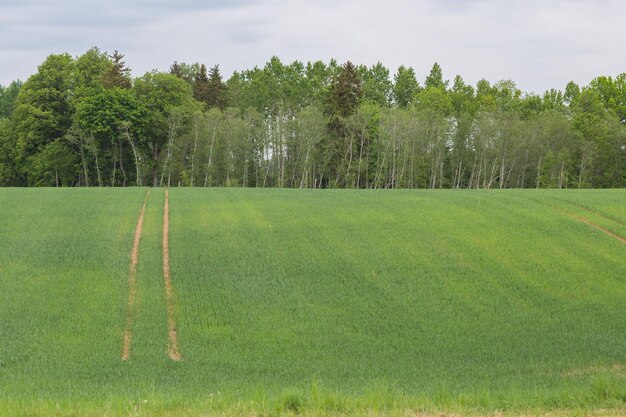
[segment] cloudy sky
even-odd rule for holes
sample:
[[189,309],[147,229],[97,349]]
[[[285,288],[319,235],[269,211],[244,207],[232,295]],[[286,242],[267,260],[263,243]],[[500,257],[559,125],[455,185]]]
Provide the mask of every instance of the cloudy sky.
[[231,0],[48,0],[0,0],[0,85],[17,78],[26,79],[48,54],[66,52],[76,56],[94,45],[111,52],[117,49],[126,55],[126,61],[136,76],[154,68],[166,71],[173,61],[218,64],[226,76],[235,70],[262,66],[273,54],[285,61],[328,60],[333,57],[342,62],[349,60],[370,65],[380,61],[394,72],[400,64],[414,67],[421,82],[435,61],[441,63],[446,79],[459,74],[474,85],[481,77],[489,80],[512,79],[525,91],[543,92],[547,88],[562,88],[570,80],[585,84],[596,75],[616,75],[626,71],[626,0]]

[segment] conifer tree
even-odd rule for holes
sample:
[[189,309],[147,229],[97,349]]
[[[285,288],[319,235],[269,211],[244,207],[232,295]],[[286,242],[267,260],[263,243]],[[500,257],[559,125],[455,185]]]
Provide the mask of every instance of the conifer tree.
[[198,73],[194,78],[193,83],[193,95],[196,100],[206,104],[207,107],[210,107],[209,99],[210,97],[209,84],[209,80],[207,74],[207,70],[205,65],[201,63],[200,69]]
[[353,114],[356,110],[362,95],[362,82],[358,75],[356,66],[352,62],[348,61],[343,67],[331,86],[326,102],[325,113],[331,117],[336,116],[347,117]]
[[112,68],[103,76],[103,83],[106,88],[111,88],[116,87],[124,89],[129,89],[132,85],[130,77],[130,70],[123,61],[124,55],[115,50],[113,54],[108,57],[112,60]]
[[341,69],[331,86],[325,104],[325,113],[328,117],[327,134],[320,142],[320,147],[323,157],[323,173],[326,177],[321,179],[322,186],[340,186],[341,175],[340,166],[345,153],[348,131],[345,120],[356,112],[363,93],[362,82],[359,76],[355,65],[348,61]]
[[174,75],[179,78],[184,79],[183,73],[182,69],[180,65],[177,61],[173,61],[175,62],[170,66],[169,71],[170,74]]
[[223,110],[226,106],[226,86],[222,79],[219,69],[219,65],[215,65],[210,71],[208,83],[207,102],[208,107],[211,108],[215,107]]

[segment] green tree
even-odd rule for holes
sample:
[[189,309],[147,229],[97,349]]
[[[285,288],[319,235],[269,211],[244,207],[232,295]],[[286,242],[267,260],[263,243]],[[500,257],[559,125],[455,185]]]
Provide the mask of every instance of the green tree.
[[456,116],[459,117],[464,113],[473,113],[476,109],[475,96],[475,92],[472,86],[466,84],[461,76],[457,75],[454,80],[453,86],[450,92],[450,97]]
[[340,164],[345,155],[353,151],[352,147],[349,147],[349,137],[346,124],[346,119],[356,112],[362,97],[362,82],[358,75],[356,66],[349,61],[344,66],[331,86],[325,104],[324,114],[330,119],[327,126],[327,133],[321,140],[320,146],[322,150],[323,159],[319,182],[323,186],[340,186],[345,183],[345,178],[341,180]]
[[12,82],[6,87],[0,85],[0,118],[4,117],[8,118],[12,115],[19,92],[23,84],[21,81],[17,80]]
[[321,109],[323,109],[324,99],[332,82],[334,76],[333,72],[334,64],[327,65],[321,61],[312,62],[308,62],[304,71],[304,75],[306,79],[307,86],[306,90],[308,95],[306,99],[306,105],[313,105]]
[[149,139],[148,146],[149,153],[152,157],[151,169],[153,187],[159,184],[158,178],[159,159],[164,146],[172,143],[179,132],[184,126],[182,122],[185,117],[191,115],[198,110],[200,104],[194,100],[191,87],[183,80],[173,75],[155,72],[150,72],[135,80],[133,89],[136,96],[147,109],[146,126],[146,134]]
[[94,47],[90,49],[73,61],[72,71],[69,77],[70,103],[72,115],[75,110],[79,102],[86,97],[96,94],[100,91],[105,88],[104,83],[105,76],[112,68],[113,64],[106,53]]
[[622,187],[626,177],[626,133],[623,125],[615,115],[606,109],[601,97],[595,88],[585,88],[573,103],[574,113],[573,121],[574,127],[580,135],[582,139],[578,185],[579,188],[588,186],[601,188],[608,187]]
[[434,87],[426,87],[425,89],[421,90],[417,97],[415,104],[416,108],[423,111],[428,111],[434,113],[438,113],[444,116],[451,115],[454,109],[450,95],[444,90]]
[[0,186],[19,185],[15,183],[17,177],[14,152],[15,145],[14,138],[11,133],[12,131],[9,118],[0,118]]
[[363,86],[363,98],[373,102],[382,107],[389,106],[391,102],[393,85],[390,79],[390,72],[382,63],[378,62],[378,63],[369,68],[363,66],[359,67],[359,75],[362,80]]
[[71,85],[71,80],[74,62],[69,53],[60,55],[50,55],[38,68],[38,72],[30,77],[21,88],[16,101],[13,117],[12,127],[15,138],[15,164],[19,171],[17,175],[29,185],[36,185],[27,179],[32,168],[30,157],[34,156],[50,143],[63,137],[71,124],[72,113],[70,109]]
[[130,74],[130,70],[123,61],[124,55],[115,50],[113,54],[109,56],[111,62],[110,66],[103,76],[103,83],[106,88],[113,88],[115,87],[123,89],[130,89],[132,85]]
[[94,141],[96,157],[100,152],[106,159],[102,160],[104,166],[112,166],[110,170],[106,170],[106,176],[111,175],[111,185],[116,185],[116,170],[120,170],[122,180],[119,185],[127,185],[128,177],[126,167],[128,158],[126,150],[130,147],[136,171],[135,184],[142,184],[140,160],[143,159],[142,150],[146,147],[144,141],[145,135],[143,134],[147,117],[147,110],[130,91],[116,87],[109,90],[103,90],[98,94],[90,97],[81,102],[76,113],[75,122],[83,134],[87,135]]
[[224,110],[226,106],[226,85],[223,81],[219,70],[219,66],[215,64],[215,66],[211,68],[209,75],[208,84],[207,98],[206,102],[209,108],[215,107],[221,109],[219,110]]
[[447,88],[449,82],[443,80],[443,75],[441,66],[437,63],[435,63],[425,81],[425,87],[428,88],[428,87],[437,88],[444,90]]
[[205,104],[209,108],[211,107],[209,103],[210,99],[209,84],[209,79],[207,73],[207,69],[205,65],[201,63],[199,71],[195,76],[193,80],[193,95],[196,100]]
[[560,90],[550,89],[545,92],[542,100],[543,108],[550,111],[563,111],[565,108],[565,101],[564,94]]
[[200,70],[200,64],[196,63],[192,64],[182,63],[175,62],[170,66],[169,70],[169,74],[173,75],[185,81],[193,88],[194,81]]
[[183,77],[183,71],[180,64],[176,61],[174,61],[174,63],[170,66],[169,71],[170,74],[182,79]]
[[571,105],[576,101],[579,96],[581,92],[580,88],[577,84],[572,81],[570,81],[566,86],[564,94],[564,100],[565,104]]
[[615,112],[621,122],[626,124],[626,73],[623,73],[616,78],[603,76],[593,79],[590,83],[589,88],[596,92],[598,96],[604,105],[605,108]]
[[408,67],[400,66],[394,78],[393,95],[394,103],[400,108],[405,109],[411,105],[419,91],[419,87],[413,67]]
[[496,89],[492,87],[490,83],[486,79],[482,79],[478,81],[476,88],[476,97],[477,105],[480,110],[495,110],[496,106]]
[[29,184],[36,186],[68,186],[73,185],[76,177],[77,162],[75,154],[73,154],[63,139],[58,139],[47,144],[36,154],[28,158],[30,168],[28,174]]
[[351,115],[355,112],[362,97],[363,92],[362,81],[358,75],[355,65],[349,61],[343,66],[341,71],[334,81],[330,88],[326,101],[325,113],[330,116],[336,116],[347,117]]

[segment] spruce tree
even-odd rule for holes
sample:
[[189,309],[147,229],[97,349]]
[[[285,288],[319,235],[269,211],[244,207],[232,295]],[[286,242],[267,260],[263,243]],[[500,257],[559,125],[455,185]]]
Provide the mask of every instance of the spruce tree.
[[349,61],[343,67],[331,86],[329,92],[326,102],[325,113],[329,116],[339,116],[345,118],[353,114],[356,110],[363,93],[362,82],[357,72],[357,67]]
[[169,71],[170,74],[174,75],[179,78],[184,79],[184,77],[182,69],[180,65],[177,61],[173,61],[175,62],[170,66]]
[[207,70],[205,65],[201,63],[200,69],[198,73],[194,78],[193,83],[193,95],[196,100],[206,104],[208,108],[211,107],[209,101],[210,97],[209,84],[209,80],[207,74]]
[[124,55],[115,50],[113,54],[108,57],[112,60],[112,67],[108,72],[104,74],[103,83],[106,88],[111,88],[116,87],[124,89],[130,89],[132,85],[130,77],[130,70],[123,61]]
[[348,135],[348,129],[345,120],[356,112],[363,93],[362,82],[359,76],[355,65],[348,61],[341,70],[330,87],[325,104],[324,112],[329,118],[327,133],[319,143],[323,156],[323,173],[325,177],[322,182],[322,186],[343,186],[340,182],[342,174],[341,169],[342,160],[345,152]]
[[210,71],[208,83],[208,97],[207,104],[209,108],[215,107],[223,110],[226,106],[226,86],[222,79],[221,75],[219,71],[219,65],[215,65]]

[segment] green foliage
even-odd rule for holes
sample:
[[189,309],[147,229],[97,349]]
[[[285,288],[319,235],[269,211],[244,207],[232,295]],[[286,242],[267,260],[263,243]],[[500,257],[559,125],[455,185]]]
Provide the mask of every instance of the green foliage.
[[[126,185],[128,175],[124,167],[131,163],[138,164],[141,156],[149,154],[149,142],[145,135],[148,111],[130,90],[115,87],[105,90],[82,101],[78,106],[74,120],[79,138],[80,144],[87,138],[92,152],[96,158],[99,154],[100,160],[97,174],[99,178],[98,184],[102,185],[101,177],[111,178],[111,185],[117,185],[115,178],[117,168],[121,171],[121,185]],[[140,167],[136,166],[134,182],[137,184],[141,183]],[[134,158],[130,156],[132,150]]]
[[215,65],[210,71],[208,85],[208,99],[207,103],[209,107],[216,107],[222,110],[226,107],[226,86],[223,81],[219,70],[219,66]]
[[565,103],[565,98],[562,92],[554,89],[550,89],[544,93],[543,100],[543,108],[550,111],[563,111]]
[[62,139],[58,139],[46,145],[36,154],[30,158],[29,163],[31,168],[28,173],[28,183],[36,186],[69,186],[74,185],[78,164],[75,156],[69,149],[66,143]]
[[19,92],[23,84],[20,80],[11,82],[7,87],[0,85],[0,118],[8,118],[12,115]]
[[39,66],[37,74],[33,75],[24,83],[18,95],[13,116],[12,133],[15,138],[14,152],[15,163],[21,176],[27,176],[31,168],[30,160],[47,145],[64,136],[71,123],[70,99],[71,77],[73,66],[73,59],[67,54],[61,55],[50,55],[43,64]]
[[184,80],[192,87],[195,79],[198,75],[200,71],[200,64],[198,63],[191,64],[183,63],[179,63],[176,61],[170,66],[169,73],[175,76]]
[[437,88],[445,91],[448,86],[449,82],[443,80],[443,75],[441,66],[437,63],[435,63],[425,81],[425,88]]
[[97,48],[92,48],[79,57],[73,60],[72,73],[70,78],[71,102],[73,112],[81,100],[99,93],[106,86],[110,88],[109,84],[108,76],[115,68],[113,63],[109,58],[106,52],[101,51]]
[[381,63],[379,62],[370,68],[363,66],[359,66],[359,77],[362,81],[362,93],[363,99],[373,102],[382,107],[389,106],[391,102],[393,85],[390,79],[390,75],[389,70]]
[[357,68],[349,61],[343,65],[342,69],[331,85],[326,102],[325,113],[332,117],[348,117],[354,113],[363,95],[363,88],[362,81],[357,72]]
[[11,132],[10,123],[9,119],[0,118],[0,186],[4,186],[11,185],[16,179],[17,175],[14,163],[14,144]]
[[464,114],[474,114],[476,109],[475,94],[474,88],[464,82],[463,78],[459,75],[457,75],[454,80],[453,86],[450,93],[450,98],[455,114],[459,117]]
[[363,85],[356,66],[348,61],[343,66],[331,85],[325,102],[324,113],[328,117],[327,134],[321,137],[319,141],[321,159],[320,163],[322,167],[319,176],[319,182],[322,187],[344,187],[348,181],[343,165],[348,156],[352,157],[354,143],[345,120],[355,113],[362,98],[363,92]]
[[[209,83],[206,66],[203,64],[201,64],[198,74],[194,77],[193,82],[193,93],[194,97],[197,101],[202,102],[208,105]],[[173,75],[178,75],[177,69],[174,69]]]
[[[47,145],[61,139],[71,155],[65,160],[76,161],[74,179],[63,184],[86,185],[142,185],[150,175],[152,185],[368,188],[427,187],[436,188],[623,187],[626,182],[626,75],[598,77],[584,88],[570,81],[564,91],[549,89],[541,95],[523,93],[511,79],[492,83],[481,79],[474,88],[457,75],[450,86],[436,62],[421,89],[413,69],[401,66],[391,81],[389,71],[381,62],[369,67],[363,65],[294,61],[287,64],[274,55],[264,66],[233,73],[225,83],[217,65],[208,70],[205,65],[173,62],[169,75],[155,71],[133,80],[120,52],[110,55],[94,47],[80,56],[51,55],[23,86],[18,82],[0,88],[0,118],[5,117],[0,138],[1,184],[34,185],[29,179],[38,177],[31,163]],[[129,90],[139,103],[120,104],[109,90]],[[128,173],[128,166],[135,166],[135,174]],[[320,119],[327,128],[319,131]],[[121,105],[108,103],[105,96]]]
[[222,110],[224,110],[226,103],[226,87],[222,80],[222,78],[217,65],[211,68],[210,74],[207,75],[206,65],[202,64],[197,75],[195,77],[193,83],[193,88],[194,98],[200,102],[205,103],[207,109],[216,107]]
[[566,86],[564,94],[564,98],[566,102],[566,103],[570,104],[576,101],[576,100],[580,94],[581,90],[579,86],[571,80]]
[[419,84],[417,81],[413,67],[408,67],[400,66],[394,78],[393,93],[394,101],[397,105],[399,107],[403,109],[407,108],[413,101],[419,90]]
[[339,68],[335,61],[332,61],[327,65],[321,61],[317,61],[313,63],[307,63],[305,74],[308,94],[307,101],[307,105],[314,105],[321,108],[328,89]]
[[415,107],[421,110],[429,111],[446,116],[451,114],[454,108],[450,96],[442,89],[434,87],[426,87],[425,89],[421,90],[417,97]]
[[124,123],[130,123],[138,136],[143,128],[147,115],[147,110],[130,91],[114,88],[110,90],[104,90],[97,94],[82,101],[77,110],[75,121],[84,132],[94,136],[111,142],[115,142]]
[[108,57],[111,61],[111,64],[107,70],[103,74],[103,85],[107,88],[112,88],[131,89],[132,83],[130,76],[130,70],[123,61],[124,55],[115,50],[113,54]]
[[164,146],[173,141],[175,137],[184,126],[182,119],[195,111],[199,110],[199,103],[194,100],[191,87],[183,80],[174,75],[154,72],[150,72],[141,77],[136,79],[133,88],[136,97],[148,111],[146,119],[146,135],[150,138],[149,149],[152,159],[152,184],[156,186],[157,180],[159,157]]

